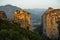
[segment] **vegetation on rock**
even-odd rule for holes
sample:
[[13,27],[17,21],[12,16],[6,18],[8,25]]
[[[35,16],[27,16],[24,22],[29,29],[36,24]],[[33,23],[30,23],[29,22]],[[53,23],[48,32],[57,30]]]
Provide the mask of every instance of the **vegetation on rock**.
[[19,24],[15,23],[11,23],[10,21],[6,20],[4,20],[0,19],[0,40],[44,40],[40,35],[27,29],[25,29],[21,28]]

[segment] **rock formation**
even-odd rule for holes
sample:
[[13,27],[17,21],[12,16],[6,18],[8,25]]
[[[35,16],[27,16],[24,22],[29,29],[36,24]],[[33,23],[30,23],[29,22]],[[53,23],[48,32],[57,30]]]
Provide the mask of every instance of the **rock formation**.
[[60,34],[60,28],[59,30],[60,27],[58,21],[60,21],[60,9],[54,9],[49,7],[47,11],[43,14],[43,34],[51,39],[58,39],[58,38]]
[[0,19],[4,19],[3,20],[7,18],[7,17],[4,11],[0,11]]
[[31,18],[30,17],[30,13],[28,12],[23,11],[25,10],[16,10],[14,14],[14,21],[15,23],[19,23],[21,27],[22,27],[26,29],[32,30],[30,23]]

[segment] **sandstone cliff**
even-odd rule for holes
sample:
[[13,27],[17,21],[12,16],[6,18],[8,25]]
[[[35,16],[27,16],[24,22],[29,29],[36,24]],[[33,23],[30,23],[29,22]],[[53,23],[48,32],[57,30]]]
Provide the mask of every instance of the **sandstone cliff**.
[[31,30],[30,19],[31,21],[30,14],[31,13],[26,12],[23,10],[16,10],[14,14],[14,21],[15,23],[19,23],[22,28],[23,26],[23,28]]
[[58,25],[57,21],[60,21],[60,9],[58,9],[48,8],[48,10],[44,13],[43,18],[43,34],[50,38],[51,39],[58,39],[60,33],[59,32],[60,28],[59,30],[59,23]]

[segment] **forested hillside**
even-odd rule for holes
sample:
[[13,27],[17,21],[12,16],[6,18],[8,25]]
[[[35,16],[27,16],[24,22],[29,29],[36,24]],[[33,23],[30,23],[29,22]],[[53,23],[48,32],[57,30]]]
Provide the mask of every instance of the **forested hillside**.
[[43,37],[38,34],[27,29],[25,29],[21,28],[19,24],[15,23],[10,22],[12,21],[4,20],[0,19],[0,40],[45,40],[42,38]]

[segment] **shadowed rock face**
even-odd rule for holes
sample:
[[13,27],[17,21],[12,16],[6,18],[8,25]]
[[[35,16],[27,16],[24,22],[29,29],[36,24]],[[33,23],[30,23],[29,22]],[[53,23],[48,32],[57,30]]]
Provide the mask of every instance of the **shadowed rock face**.
[[7,18],[7,17],[4,11],[0,11],[0,19],[4,19]]
[[60,20],[59,20],[57,21],[56,21],[58,25],[59,36],[59,40],[60,40]]
[[26,12],[23,10],[16,10],[14,14],[14,22],[19,23],[20,23],[21,27],[25,28],[25,29],[29,28],[27,29],[31,30],[30,19],[31,21],[30,17],[30,13]]
[[[60,9],[53,9],[51,8],[45,12],[43,16],[43,28],[44,32],[43,30],[44,35],[45,35],[51,39],[58,39],[60,32],[60,28],[59,30],[60,27],[59,26],[60,22],[58,24],[57,21],[60,21],[60,18],[59,20],[60,16]],[[50,11],[49,12],[49,10],[50,10]]]

